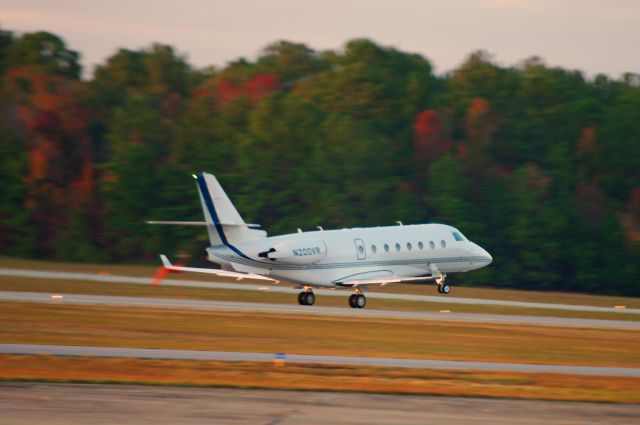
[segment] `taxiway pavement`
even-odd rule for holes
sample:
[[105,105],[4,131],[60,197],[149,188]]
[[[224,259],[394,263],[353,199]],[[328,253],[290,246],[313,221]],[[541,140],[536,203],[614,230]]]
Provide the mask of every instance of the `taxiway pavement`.
[[640,406],[597,403],[441,397],[352,393],[308,392],[117,385],[30,383],[0,382],[0,425],[28,425],[44,423],[52,425],[136,423],[142,425],[177,424],[273,425],[382,424],[410,425],[427,424],[452,425],[530,425],[534,424],[557,425],[577,424],[588,425],[625,425],[638,424]]
[[[608,307],[531,302],[513,301],[457,297],[453,296],[434,296],[369,292],[366,297],[385,299],[395,299],[438,303],[459,304],[489,305],[515,307],[594,312],[613,312],[623,314],[640,314],[640,309],[634,308],[617,309]],[[114,275],[105,275],[85,273],[46,271],[4,268],[0,268],[0,276],[15,277],[25,277],[64,280],[76,280],[92,282],[100,282],[138,284],[149,285],[153,279],[148,278]],[[264,290],[271,292],[297,294],[299,290],[293,288],[261,283],[262,284],[209,282],[191,280],[163,279],[162,284],[170,286],[197,287],[216,289],[227,289],[253,291]],[[318,289],[317,292],[323,296],[336,296],[345,297],[345,291],[326,290]]]
[[245,311],[286,314],[341,316],[371,318],[380,317],[384,318],[483,323],[592,328],[610,328],[632,330],[640,330],[640,321],[609,320],[542,316],[512,315],[472,313],[450,313],[373,309],[357,309],[333,307],[305,306],[294,304],[280,304],[183,299],[121,296],[70,294],[60,294],[53,297],[51,293],[37,292],[0,291],[0,301],[62,304],[145,307],[179,309],[190,309],[224,311]]

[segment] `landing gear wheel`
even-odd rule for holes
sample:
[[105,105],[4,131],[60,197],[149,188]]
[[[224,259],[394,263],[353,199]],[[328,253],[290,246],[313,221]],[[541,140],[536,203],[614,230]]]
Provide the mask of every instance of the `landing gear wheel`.
[[348,302],[350,307],[352,308],[356,308],[356,300],[357,294],[353,294],[349,297]]
[[441,293],[442,293],[446,295],[450,293],[451,292],[451,288],[449,284],[445,283],[444,282],[441,286]]
[[364,308],[366,305],[366,297],[362,294],[357,294],[355,298],[355,304],[356,308]]
[[306,292],[300,292],[298,296],[298,303],[301,305],[306,305]]
[[309,291],[310,292],[306,292],[305,297],[305,304],[310,306],[314,304],[315,302],[315,296],[313,292]]
[[443,285],[439,284],[438,283],[437,288],[438,293],[442,294],[443,293],[442,290],[442,286]]

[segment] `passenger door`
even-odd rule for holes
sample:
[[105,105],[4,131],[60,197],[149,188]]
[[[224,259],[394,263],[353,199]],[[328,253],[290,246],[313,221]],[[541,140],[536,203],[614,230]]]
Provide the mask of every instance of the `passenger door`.
[[356,248],[357,256],[358,260],[365,260],[366,258],[366,250],[364,242],[360,239],[354,239],[354,241]]

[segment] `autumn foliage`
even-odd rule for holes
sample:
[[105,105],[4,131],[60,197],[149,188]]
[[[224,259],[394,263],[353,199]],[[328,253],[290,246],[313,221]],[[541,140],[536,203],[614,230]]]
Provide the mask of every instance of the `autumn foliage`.
[[219,80],[216,85],[216,96],[217,100],[220,105],[233,101],[243,96],[253,103],[257,102],[280,88],[277,75],[271,74],[261,74],[253,77],[244,82],[238,83],[225,79]]
[[451,142],[446,138],[443,125],[437,111],[433,110],[425,110],[416,115],[414,127],[415,135],[415,140],[414,144],[415,148],[415,160],[421,163],[438,157],[447,152],[451,149]]

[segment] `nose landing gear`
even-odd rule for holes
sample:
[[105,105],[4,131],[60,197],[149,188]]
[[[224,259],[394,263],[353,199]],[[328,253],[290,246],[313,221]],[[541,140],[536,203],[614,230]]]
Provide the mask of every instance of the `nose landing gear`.
[[446,273],[442,273],[435,281],[437,285],[437,287],[438,293],[446,295],[450,293],[451,291],[451,286],[447,283],[445,281],[446,277]]

